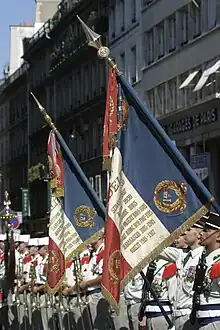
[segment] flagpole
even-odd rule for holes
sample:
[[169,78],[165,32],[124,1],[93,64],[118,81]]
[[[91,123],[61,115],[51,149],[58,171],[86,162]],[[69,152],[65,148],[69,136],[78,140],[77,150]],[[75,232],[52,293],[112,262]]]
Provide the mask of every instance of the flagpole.
[[114,69],[119,79],[123,84],[132,97],[133,101],[137,106],[142,114],[148,122],[148,127],[153,126],[156,128],[156,132],[164,141],[164,148],[172,157],[175,161],[177,168],[183,173],[185,173],[186,177],[190,179],[198,189],[200,191],[202,191],[208,201],[212,204],[216,211],[220,214],[220,207],[216,201],[211,195],[207,188],[203,184],[178,149],[174,146],[172,142],[166,133],[161,126],[150,112],[146,112],[143,108],[142,103],[138,96],[134,91],[131,86],[128,85],[124,79],[114,60],[110,56],[110,51],[108,47],[103,46],[101,40],[101,36],[88,27],[77,14],[77,17],[81,24],[86,36],[88,43],[88,45],[96,49],[97,49],[97,54],[100,59],[106,60],[109,65]]
[[36,103],[38,107],[38,108],[43,115],[46,121],[52,130],[56,135],[58,139],[60,144],[68,157],[73,165],[74,169],[74,173],[79,181],[86,189],[87,194],[91,197],[99,210],[99,215],[105,222],[106,211],[105,207],[92,187],[88,179],[70,150],[62,136],[53,122],[51,118],[47,113],[45,109],[40,103],[36,97],[31,91],[30,93]]
[[[122,72],[117,68],[117,64],[114,61],[110,56],[110,51],[108,47],[102,46],[101,39],[101,35],[98,34],[88,27],[78,15],[77,16],[77,17],[81,24],[87,38],[88,44],[90,46],[98,50],[97,54],[101,59],[105,59],[110,66],[114,69],[117,75],[117,76],[121,76]],[[142,270],[140,273],[142,277],[146,284],[147,288],[152,294],[152,295],[161,311],[169,326],[169,330],[173,328],[173,324],[165,310],[159,300],[156,294],[152,288],[148,280]],[[109,181],[110,175],[108,171],[107,177]]]

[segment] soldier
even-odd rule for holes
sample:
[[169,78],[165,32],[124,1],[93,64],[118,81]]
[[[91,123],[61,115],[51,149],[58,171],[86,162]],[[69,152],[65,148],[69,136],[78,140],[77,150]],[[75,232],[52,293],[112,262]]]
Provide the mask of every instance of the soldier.
[[[151,285],[159,300],[167,314],[172,320],[173,314],[172,306],[174,294],[176,291],[176,275],[177,269],[176,264],[170,264],[164,260],[161,259],[154,261],[154,270],[152,283]],[[157,303],[149,293],[149,298],[146,309],[145,313],[147,318],[147,329],[152,330],[168,329],[168,325],[166,320],[163,315]],[[153,265],[150,266],[153,267]]]
[[[36,309],[32,315],[32,324],[39,329],[43,329],[46,330],[50,329],[50,325],[52,317],[52,312],[51,308],[48,308],[47,303],[47,298],[45,292],[45,286],[47,278],[48,251],[49,237],[43,237],[38,239],[39,249],[39,253],[42,258],[38,263],[35,268],[36,273],[36,277],[34,285],[32,288],[32,296],[33,294],[32,300],[35,300],[36,305]],[[38,312],[40,308],[40,313]]]
[[[84,276],[83,280],[79,283],[81,291],[85,293],[87,297],[90,309],[91,317],[94,329],[100,330],[106,327],[113,328],[113,322],[110,310],[110,307],[108,303],[104,298],[101,292],[101,286],[103,267],[104,243],[103,238],[104,240],[104,232],[102,232],[98,238],[92,243],[93,251],[91,259],[88,265],[88,270]],[[90,325],[87,325],[87,329],[89,329]]]
[[203,281],[201,293],[199,297],[199,302],[198,306],[194,306],[197,310],[197,316],[200,330],[212,330],[220,329],[220,215],[214,212],[211,212],[206,218],[205,228],[201,234],[201,241],[202,245],[206,247],[206,255],[205,259],[206,267],[204,276]]
[[186,242],[190,249],[190,251],[186,254],[180,249],[175,248],[171,247],[166,248],[160,255],[160,257],[172,263],[176,263],[177,269],[177,287],[175,301],[174,305],[175,329],[178,330],[194,330],[198,329],[198,323],[192,326],[189,319],[192,307],[193,289],[193,285],[195,277],[196,269],[204,247],[200,246],[200,234],[203,228],[204,224],[204,220],[201,219],[188,230],[187,230],[185,238]]
[[178,238],[174,241],[174,245],[175,247],[183,250],[183,252],[189,253],[187,252],[189,252],[189,248],[186,242],[186,233],[183,234],[178,237],[180,238]]
[[81,253],[78,260],[78,265],[76,270],[76,264],[71,260],[66,263],[66,274],[67,286],[64,288],[63,293],[67,298],[64,300],[66,305],[69,307],[70,313],[65,315],[64,319],[64,323],[65,329],[69,329],[69,324],[75,328],[77,323],[83,322],[82,318],[84,314],[86,314],[88,307],[86,304],[86,298],[85,293],[79,292],[77,294],[76,279],[76,271],[77,273],[79,283],[85,276],[88,270],[88,266],[90,261],[90,253],[89,249],[87,249]]
[[[115,316],[115,325],[116,329],[120,329],[127,330],[129,329],[138,330],[140,326],[139,323],[138,318],[138,314],[140,306],[142,294],[143,280],[140,274],[137,274],[133,279],[133,280],[128,283],[121,294],[120,299],[120,314],[117,316]],[[146,324],[146,320],[142,321],[142,325]]]

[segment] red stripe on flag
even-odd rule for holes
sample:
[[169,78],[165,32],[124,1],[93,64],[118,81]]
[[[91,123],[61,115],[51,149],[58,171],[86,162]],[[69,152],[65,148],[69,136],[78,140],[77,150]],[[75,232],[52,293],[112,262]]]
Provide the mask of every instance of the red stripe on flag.
[[65,273],[65,259],[63,254],[60,249],[52,239],[50,237],[49,244],[49,257],[48,261],[47,278],[48,284],[50,289],[55,291],[58,286],[59,288],[60,283],[62,280]]
[[116,142],[117,126],[117,88],[116,73],[114,69],[110,69],[109,73],[108,86],[106,102],[106,106],[104,122],[103,137],[103,170],[110,170],[110,150],[114,147]]
[[103,259],[104,259],[103,268],[102,285],[103,289],[103,293],[109,301],[111,301],[117,312],[120,295],[120,272],[121,264],[120,266],[121,261],[120,244],[120,236],[117,228],[115,224],[109,216],[108,216],[106,224],[105,237],[105,247]]

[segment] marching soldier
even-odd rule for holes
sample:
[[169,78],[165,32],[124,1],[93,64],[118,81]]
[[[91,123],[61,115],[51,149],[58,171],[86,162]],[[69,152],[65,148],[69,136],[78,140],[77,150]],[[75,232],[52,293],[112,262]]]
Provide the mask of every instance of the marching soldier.
[[198,263],[203,251],[203,247],[200,244],[200,234],[202,230],[205,222],[201,219],[188,230],[187,230],[185,238],[186,242],[190,249],[190,250],[186,255],[182,250],[171,247],[166,248],[160,255],[159,257],[172,263],[176,263],[177,269],[177,287],[175,300],[173,308],[174,308],[175,328],[177,330],[194,330],[198,329],[198,323],[192,326],[189,319],[192,307],[193,289],[193,285],[195,277],[196,269]]
[[[202,245],[206,247],[205,263],[205,267],[198,267],[197,270],[198,273],[196,279],[202,283],[195,283],[195,290],[201,292],[195,292],[195,296],[199,299],[195,299],[193,309],[197,310],[197,316],[199,324],[199,330],[205,330],[220,329],[220,216],[214,212],[210,212],[210,213],[206,218],[205,228],[201,234],[201,241]],[[201,272],[201,279],[200,276],[199,272]]]

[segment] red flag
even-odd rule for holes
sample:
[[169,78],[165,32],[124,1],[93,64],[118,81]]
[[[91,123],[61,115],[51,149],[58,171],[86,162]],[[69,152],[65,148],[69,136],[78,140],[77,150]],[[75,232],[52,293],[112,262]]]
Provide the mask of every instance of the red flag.
[[47,284],[49,292],[54,293],[58,291],[62,284],[63,279],[65,274],[65,258],[63,248],[64,250],[64,215],[63,206],[64,186],[64,173],[62,160],[62,156],[61,152],[60,147],[56,140],[55,134],[51,132],[49,137],[48,144],[48,156],[50,168],[51,178],[51,212],[50,216],[49,237],[49,254],[47,274]]
[[110,164],[111,162],[110,157],[110,153],[111,149],[115,146],[116,141],[117,127],[117,87],[116,74],[114,69],[110,69],[109,74],[108,88],[107,92],[106,107],[104,123],[103,138],[103,170],[105,171],[109,171],[110,169]]

